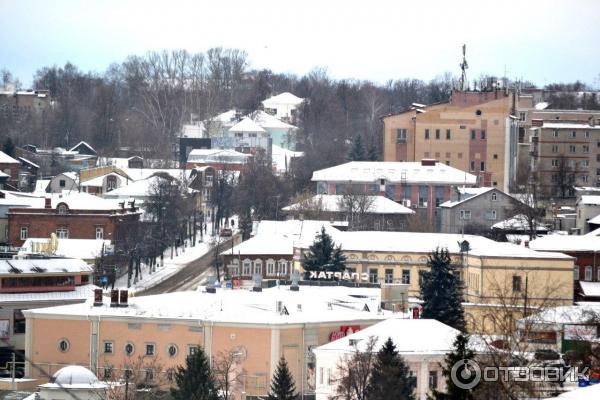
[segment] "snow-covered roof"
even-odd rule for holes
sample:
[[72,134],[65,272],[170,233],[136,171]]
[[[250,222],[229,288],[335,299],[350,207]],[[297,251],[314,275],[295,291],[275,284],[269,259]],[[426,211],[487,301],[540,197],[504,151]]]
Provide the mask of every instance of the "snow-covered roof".
[[245,116],[241,121],[237,123],[229,129],[229,132],[240,132],[261,133],[266,133],[265,129],[264,129],[251,119]]
[[[375,352],[381,348],[387,339],[391,338],[399,353],[422,354],[445,354],[453,350],[453,344],[459,331],[436,320],[430,319],[412,319],[390,318],[342,338],[320,346],[313,350],[315,353],[324,352],[334,352],[351,353],[357,350],[364,352],[371,336],[376,339]],[[355,345],[351,344],[351,340]]]
[[23,293],[0,293],[0,302],[7,308],[10,304],[18,304],[22,307],[22,302],[37,303],[67,303],[84,302],[92,297],[97,286],[91,284],[87,285],[75,286],[75,290],[63,291],[31,292]]
[[600,130],[600,125],[595,125],[593,126],[588,124],[584,124],[565,122],[543,122],[543,128],[556,129],[577,129],[596,130]]
[[217,115],[217,116],[210,118],[210,121],[225,123],[230,123],[236,120],[236,115],[239,113],[234,109],[232,109]]
[[[287,211],[302,210],[315,204],[320,210],[328,212],[344,212],[345,210],[340,205],[340,204],[344,197],[343,195],[315,195],[309,199],[285,207],[281,210]],[[414,211],[402,205],[391,200],[384,196],[375,196],[365,196],[369,199],[364,204],[370,204],[367,213],[374,214],[414,214]]]
[[576,305],[562,306],[547,308],[538,313],[529,316],[518,321],[518,324],[521,325],[527,321],[544,324],[560,324],[585,323],[589,321],[591,316],[596,314],[600,314],[600,303],[591,303],[589,302],[584,305]]
[[538,102],[540,103],[536,103],[534,107],[536,111],[537,110],[542,110],[546,109],[549,105],[549,103],[545,102]]
[[[49,383],[38,386],[43,389],[54,389],[62,391],[67,390],[83,390],[87,389],[92,390],[98,390],[107,388],[108,384],[101,382],[91,371],[84,367],[75,365],[69,365],[58,370],[52,377]],[[76,398],[74,391],[73,397]]]
[[278,173],[285,173],[290,167],[290,163],[293,158],[298,158],[304,156],[304,152],[288,150],[277,145],[273,144],[272,147],[272,161],[275,168]]
[[9,177],[11,176],[1,171],[0,172],[0,178],[4,178]]
[[320,232],[322,227],[324,227],[327,233],[333,237],[342,232],[333,227],[331,223],[327,221],[309,220],[289,220],[283,221],[263,220],[258,223],[258,225],[256,229],[255,236],[264,236],[268,237],[279,236],[286,236],[291,238],[296,242],[303,243],[307,242],[312,244],[316,235]]
[[598,225],[600,224],[600,214],[592,218],[587,221],[589,224],[593,224]]
[[380,179],[384,178],[388,183],[421,183],[459,184],[474,185],[477,180],[476,176],[466,172],[438,162],[433,165],[424,165],[420,162],[381,162],[354,161],[313,172],[312,181],[351,182],[375,182]]
[[274,116],[267,113],[261,110],[253,112],[248,115],[253,121],[263,128],[270,129],[297,129],[297,127],[293,125],[284,122]]
[[585,297],[600,297],[600,282],[595,282],[579,281],[579,284]]
[[35,168],[39,169],[40,167],[40,166],[33,162],[27,159],[22,157],[18,157],[19,160],[34,167]]
[[546,235],[530,242],[529,245],[531,249],[543,251],[575,252],[591,252],[600,250],[600,237],[596,236],[564,235]]
[[[519,214],[507,219],[499,222],[491,226],[494,229],[504,230],[511,231],[528,231],[530,228],[528,220],[526,216],[522,214]],[[538,222],[534,221],[536,228],[536,232],[544,232],[549,230],[545,227]]]
[[189,152],[188,161],[190,163],[198,162],[201,163],[216,163],[239,164],[245,164],[252,155],[236,151],[232,149],[194,149]]
[[[299,291],[291,291],[287,285],[270,288],[264,288],[261,293],[248,290],[217,289],[215,293],[206,293],[202,288],[197,291],[185,291],[148,296],[130,297],[128,307],[110,307],[107,301],[103,306],[94,307],[92,297],[86,303],[28,310],[24,312],[26,316],[41,316],[50,315],[86,318],[90,316],[100,316],[104,319],[121,318],[148,320],[168,319],[212,322],[219,323],[237,323],[255,325],[283,325],[303,323],[327,323],[350,322],[358,324],[362,321],[376,321],[388,318],[393,314],[388,311],[377,311],[381,300],[379,288],[319,287],[301,286]],[[278,301],[287,309],[288,315],[277,311]],[[366,303],[370,311],[364,311]]]
[[95,149],[85,141],[81,141],[78,143],[69,150],[71,152],[76,152],[78,147],[82,146],[86,147],[92,151],[92,152],[96,153]]
[[600,398],[600,384],[595,384],[585,387],[578,387],[573,390],[565,392],[561,394],[556,397],[549,398],[545,400],[585,400],[596,399]]
[[286,104],[293,105],[297,105],[303,102],[305,100],[302,98],[300,98],[291,93],[287,92],[283,92],[283,93],[276,95],[262,101],[263,106],[267,108],[272,108],[278,105]]
[[148,178],[154,175],[159,174],[166,174],[176,179],[181,180],[184,175],[184,170],[180,169],[172,168],[134,168],[124,167],[120,169],[128,176],[135,181]]
[[600,196],[588,195],[584,195],[579,199],[578,204],[591,205],[600,205]]
[[52,180],[46,179],[38,179],[35,186],[34,193],[45,193],[47,188],[51,181]]
[[149,192],[153,184],[160,178],[156,177],[151,177],[146,179],[142,179],[132,182],[127,185],[122,186],[111,191],[103,194],[103,197],[109,199],[117,198],[121,199],[126,198],[136,198],[145,197],[149,196]]
[[281,235],[277,236],[263,235],[259,235],[242,242],[231,249],[225,250],[220,255],[285,255],[289,256],[293,255],[294,249],[294,241],[292,237]]
[[20,162],[7,154],[1,151],[0,152],[0,164],[15,164],[13,163],[19,164]]
[[102,187],[104,183],[104,179],[109,176],[114,176],[121,180],[123,180],[127,183],[127,178],[119,174],[114,172],[110,172],[110,173],[92,178],[88,180],[81,182],[80,186],[85,187]]
[[13,276],[25,274],[35,274],[40,275],[41,273],[56,274],[91,273],[92,269],[89,265],[82,260],[78,259],[64,258],[52,258],[50,259],[0,259],[0,274]]
[[[349,231],[343,232],[339,231],[332,238],[346,251],[387,252],[416,253],[423,254],[429,253],[436,248],[447,248],[451,254],[460,254],[460,243],[468,240],[470,249],[468,253],[475,256],[494,257],[552,259],[572,259],[572,257],[557,252],[541,252],[506,242],[497,242],[481,236],[470,235],[435,233],[400,232],[380,231]],[[306,247],[312,243],[301,243]]]
[[59,174],[52,178],[53,179],[57,179],[61,176],[67,177],[68,178],[76,182],[80,181],[79,180],[79,176],[78,173],[70,171],[66,172],[63,172]]
[[479,188],[463,187],[458,188],[461,199],[454,201],[447,201],[441,204],[440,207],[451,208],[461,204],[471,199],[475,198],[479,196],[495,189],[496,188],[490,187],[481,187]]
[[71,192],[69,193],[52,193],[40,194],[39,197],[29,197],[29,203],[30,207],[38,209],[45,208],[45,198],[51,198],[51,208],[56,208],[60,203],[64,203],[72,210],[116,210],[121,208],[117,201],[103,198],[86,193],[78,192]]
[[600,236],[600,228],[595,229],[583,235],[584,236]]
[[[90,260],[100,256],[102,251],[102,246],[109,246],[111,242],[110,240],[93,239],[64,239],[57,239],[58,245],[54,254],[57,256]],[[49,238],[28,238],[22,246],[19,252],[19,255],[39,253],[38,252],[39,247],[49,242]]]

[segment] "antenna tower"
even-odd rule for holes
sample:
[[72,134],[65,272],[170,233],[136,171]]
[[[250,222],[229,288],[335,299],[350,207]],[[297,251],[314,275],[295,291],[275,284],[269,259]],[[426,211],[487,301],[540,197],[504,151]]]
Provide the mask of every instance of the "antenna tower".
[[461,91],[465,91],[468,84],[466,73],[466,69],[468,69],[468,64],[466,58],[466,44],[463,44],[462,48],[463,58],[461,65],[460,63],[461,72],[462,70],[460,81],[460,89]]

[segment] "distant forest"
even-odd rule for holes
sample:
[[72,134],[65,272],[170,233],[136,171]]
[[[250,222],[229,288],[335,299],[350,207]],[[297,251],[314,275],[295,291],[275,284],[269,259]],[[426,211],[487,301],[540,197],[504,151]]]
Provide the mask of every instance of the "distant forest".
[[[48,89],[56,106],[42,113],[0,113],[0,137],[11,137],[16,145],[33,144],[42,148],[69,147],[84,139],[104,155],[111,155],[120,147],[142,148],[156,158],[173,159],[173,146],[183,124],[189,122],[193,114],[199,121],[233,108],[246,111],[256,110],[264,98],[286,91],[308,100],[299,113],[299,149],[307,152],[307,160],[313,169],[344,162],[353,139],[360,135],[365,146],[374,146],[381,152],[382,140],[381,116],[404,109],[414,102],[427,104],[447,100],[457,78],[451,74],[445,73],[427,82],[410,78],[392,79],[383,84],[360,80],[335,80],[328,76],[326,69],[316,69],[303,76],[277,73],[269,70],[254,70],[250,68],[246,51],[235,49],[213,48],[203,53],[190,53],[185,50],[154,52],[141,56],[131,56],[119,64],[111,64],[104,73],[80,71],[76,65],[68,63],[62,67],[53,66],[39,69],[33,79],[33,89]],[[571,84],[552,84],[545,88],[558,93],[551,101],[557,108],[600,108],[595,98],[584,100],[575,95],[564,92],[589,90],[582,82]],[[18,84],[9,71],[3,70],[0,77],[3,84]],[[487,77],[481,77],[470,84],[474,88]],[[532,87],[531,83],[520,83],[522,87]]]

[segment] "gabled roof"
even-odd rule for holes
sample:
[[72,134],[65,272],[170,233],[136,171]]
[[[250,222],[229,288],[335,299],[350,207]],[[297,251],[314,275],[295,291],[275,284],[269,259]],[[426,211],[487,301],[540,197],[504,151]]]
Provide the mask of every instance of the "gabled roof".
[[577,204],[590,205],[600,205],[600,196],[588,195],[583,195],[577,203]]
[[271,105],[288,104],[293,105],[297,105],[303,102],[305,100],[302,98],[300,98],[291,93],[287,92],[283,92],[283,93],[276,95],[262,101],[262,104],[269,109]]
[[245,255],[273,255],[292,256],[294,252],[294,242],[292,238],[282,235],[277,236],[263,235],[259,235],[242,242],[231,249],[226,250],[221,253],[221,255],[231,255],[243,257]]
[[[344,195],[316,195],[308,199],[285,207],[281,210],[288,211],[302,210],[312,206],[317,206],[321,210],[327,212],[344,212],[345,210],[339,205],[343,199]],[[414,214],[414,211],[383,196],[366,196],[369,205],[367,213],[370,214]]]
[[28,275],[33,274],[41,275],[45,273],[48,274],[87,273],[93,271],[92,267],[80,259],[62,258],[52,258],[50,259],[31,259],[17,260],[13,259],[9,260],[0,260],[0,274],[16,276],[24,274]]
[[96,152],[94,148],[86,142],[84,141],[80,141],[79,143],[72,147],[69,151],[77,151],[77,148],[81,146],[87,147],[90,150],[95,154],[96,154]]
[[375,182],[380,179],[384,179],[389,183],[437,183],[461,185],[476,185],[477,177],[469,173],[438,162],[433,165],[424,165],[420,162],[385,162],[353,161],[313,172],[312,181],[320,181],[370,183]]
[[40,167],[40,166],[27,159],[22,157],[18,157],[18,160],[22,161],[22,162],[30,165],[34,167],[35,168],[39,169]]
[[448,208],[452,208],[468,201],[476,198],[495,189],[495,188],[491,187],[471,188],[462,187],[457,189],[459,192],[461,200],[451,201],[447,201],[441,204],[440,207]]
[[109,176],[113,176],[117,177],[121,179],[127,179],[127,177],[123,176],[123,175],[116,172],[112,172],[92,178],[85,181],[81,182],[81,186],[84,187],[102,187],[104,182],[104,178]]
[[244,117],[241,121],[236,124],[229,129],[230,132],[240,132],[261,133],[266,133],[266,131],[256,123],[248,117]]
[[20,162],[7,154],[1,151],[0,152],[0,164],[20,164]]
[[273,116],[263,111],[259,110],[249,114],[248,117],[250,118],[261,127],[269,129],[269,128],[276,129],[297,129],[295,125],[288,124]]
[[[492,228],[495,229],[511,231],[529,231],[529,223],[527,218],[524,214],[520,214],[512,217],[503,221],[501,221],[493,225]],[[549,230],[537,222],[536,225],[536,232],[544,232]]]
[[572,252],[594,252],[600,250],[600,237],[596,236],[578,235],[545,235],[530,242],[529,246],[531,249],[543,251]]
[[217,163],[242,164],[247,162],[247,161],[252,155],[235,151],[231,149],[192,149],[189,154],[187,162],[192,163],[196,162],[201,163]]

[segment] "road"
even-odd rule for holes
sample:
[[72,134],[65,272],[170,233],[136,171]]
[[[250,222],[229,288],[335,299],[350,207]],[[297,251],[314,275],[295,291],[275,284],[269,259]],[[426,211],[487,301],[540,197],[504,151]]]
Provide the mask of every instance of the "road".
[[[216,274],[213,267],[214,263],[215,250],[211,249],[210,251],[199,258],[191,262],[169,278],[148,289],[138,293],[137,296],[153,295],[178,291],[195,290],[197,286],[205,283],[209,275]],[[231,247],[231,238],[220,245],[220,252]]]

